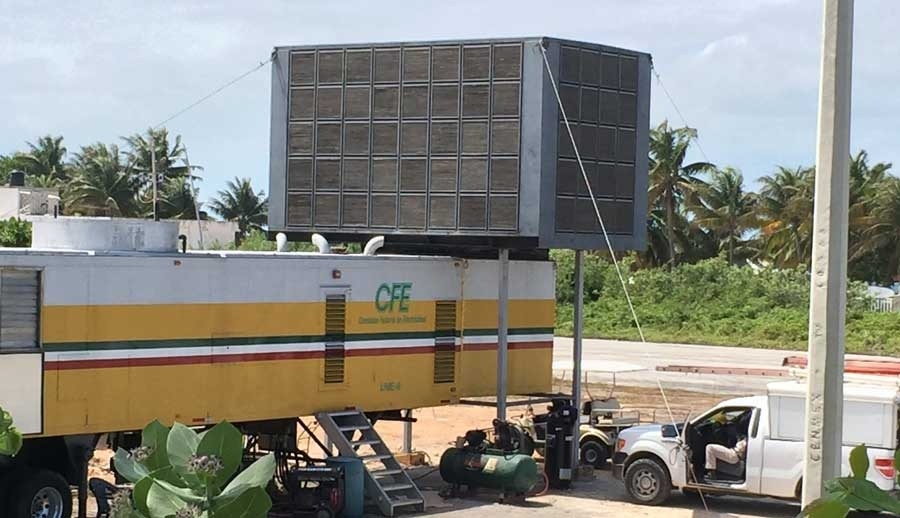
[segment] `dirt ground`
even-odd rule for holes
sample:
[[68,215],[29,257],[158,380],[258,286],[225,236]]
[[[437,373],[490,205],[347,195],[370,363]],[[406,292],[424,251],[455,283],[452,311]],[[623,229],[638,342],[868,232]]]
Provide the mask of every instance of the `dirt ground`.
[[[418,420],[413,426],[413,450],[425,452],[436,466],[443,451],[452,446],[457,438],[473,428],[489,428],[496,413],[496,408],[462,405],[418,409],[413,416]],[[639,387],[617,387],[615,395],[625,409],[640,410],[643,421],[668,422],[673,418],[680,423],[689,413],[698,414],[727,397],[689,391],[665,390],[672,415],[671,419],[658,389]],[[386,443],[395,451],[400,451],[402,444],[403,423],[393,422],[379,422],[375,427]],[[520,417],[525,411],[525,405],[508,406],[508,418]],[[608,388],[592,385],[589,389],[595,397],[606,396]],[[534,405],[534,412],[541,413],[545,405]]]
[[[434,472],[442,453],[469,429],[490,427],[496,411],[494,407],[457,405],[419,409],[413,414],[417,421],[413,426],[413,450],[425,453],[428,466],[415,468],[415,476],[427,498],[427,513],[432,514],[447,514],[453,516],[482,516],[485,512],[503,516],[537,515],[563,517],[574,513],[581,516],[710,517],[725,516],[768,517],[795,516],[797,507],[775,502],[763,502],[726,498],[709,499],[710,513],[704,512],[703,507],[676,494],[670,506],[658,508],[639,506],[628,503],[621,483],[611,479],[608,470],[595,472],[591,479],[580,481],[571,491],[557,492],[531,499],[524,505],[502,505],[495,503],[496,497],[487,492],[474,498],[443,500],[437,492],[445,486],[438,473]],[[668,411],[657,389],[619,386],[615,394],[625,408],[640,410],[644,419],[667,422],[671,420],[682,421],[690,414],[695,415],[727,397],[721,395],[667,389]],[[375,427],[391,449],[399,452],[402,446],[403,423],[381,421]],[[100,447],[91,462],[90,476],[112,480],[112,474],[108,469],[111,450]],[[318,458],[322,453],[311,441],[301,436],[299,446]],[[526,405],[508,407],[508,416],[512,418],[524,414]],[[592,385],[586,388],[597,397],[606,395],[606,387]],[[91,498],[88,516],[96,516],[95,504]],[[535,405],[534,412],[542,412],[542,405]],[[315,421],[310,418],[305,421],[311,424]]]

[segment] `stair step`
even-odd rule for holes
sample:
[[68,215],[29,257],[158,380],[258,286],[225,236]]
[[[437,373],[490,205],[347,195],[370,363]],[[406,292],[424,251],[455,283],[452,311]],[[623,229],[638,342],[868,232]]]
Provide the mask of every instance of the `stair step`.
[[350,442],[351,446],[357,447],[358,446],[369,446],[373,445],[378,444],[382,441],[376,440],[361,440],[359,441],[352,441]]
[[382,477],[393,476],[398,475],[403,473],[403,469],[387,469],[385,470],[370,471],[370,474],[374,477]]
[[359,411],[353,410],[349,410],[347,411],[331,412],[327,414],[333,418],[338,417],[357,416],[361,415]]
[[390,500],[393,506],[397,507],[401,506],[418,505],[424,504],[424,500],[417,498],[409,499],[393,498]]
[[371,429],[371,426],[367,425],[356,425],[353,426],[338,427],[338,430],[343,433],[347,432],[365,430]]
[[382,488],[385,492],[390,492],[399,491],[415,487],[411,484],[407,483],[400,483],[398,484],[393,484],[383,485]]
[[395,516],[396,511],[402,508],[416,510],[424,510],[425,500],[414,482],[400,465],[394,455],[385,444],[371,423],[361,411],[344,410],[331,413],[320,413],[315,416],[331,440],[342,454],[356,458],[364,463],[367,497],[376,503],[383,516]]
[[371,460],[384,460],[393,458],[393,455],[382,455],[374,454],[376,455],[371,455],[359,456],[358,458],[362,460],[364,462]]

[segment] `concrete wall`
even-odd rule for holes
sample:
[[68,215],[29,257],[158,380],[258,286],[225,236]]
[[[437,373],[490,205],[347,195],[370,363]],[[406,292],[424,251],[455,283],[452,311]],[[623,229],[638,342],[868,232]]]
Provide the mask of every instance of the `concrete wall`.
[[10,187],[0,187],[0,219],[6,219],[31,215],[53,214],[54,207],[59,205],[58,189],[52,188]]
[[[214,221],[204,220],[200,222],[200,229],[196,220],[179,220],[179,233],[187,236],[189,249],[195,250],[204,249],[211,249],[215,243],[218,248],[224,248],[228,245],[234,243],[234,238],[235,234],[238,230],[238,226],[236,222],[224,221]],[[203,247],[200,246],[200,230],[202,227]]]
[[169,221],[155,222],[150,220],[121,218],[95,218],[65,217],[55,218],[48,216],[27,218],[32,222],[32,248],[42,249],[113,251],[172,252],[177,249],[177,225]]
[[3,220],[19,216],[19,188],[0,187],[0,219]]

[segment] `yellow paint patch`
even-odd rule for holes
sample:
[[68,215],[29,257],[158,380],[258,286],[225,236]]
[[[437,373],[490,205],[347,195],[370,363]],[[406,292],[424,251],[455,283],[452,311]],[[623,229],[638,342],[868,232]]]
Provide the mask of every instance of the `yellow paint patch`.
[[[42,336],[45,343],[114,342],[121,341],[294,336],[316,336],[324,334],[324,302],[303,302],[299,303],[251,303],[217,304],[67,306],[45,306],[42,310]],[[435,301],[411,301],[408,311],[378,312],[371,301],[359,301],[347,303],[346,332],[350,334],[371,334],[405,332],[413,333],[434,331]],[[553,328],[555,316],[555,300],[510,300],[509,328]],[[494,329],[497,324],[497,302],[493,300],[464,300],[457,317],[457,329]]]
[[[508,320],[510,329],[523,328],[539,328],[552,329],[555,325],[555,300],[525,300],[517,299],[509,301]],[[463,326],[468,329],[496,329],[498,322],[498,305],[496,300],[465,300],[463,307]]]
[[[45,371],[45,435],[63,435],[140,429],[155,418],[169,424],[174,421],[190,424],[226,419],[234,422],[295,417],[352,405],[370,411],[435,406],[457,401],[461,397],[492,395],[496,390],[496,353],[492,351],[457,352],[457,383],[433,383],[433,353],[419,354],[346,358],[346,384],[327,387],[322,380],[323,360],[313,359],[165,366],[123,367],[97,369]],[[550,388],[552,349],[510,350],[509,394],[547,392]]]

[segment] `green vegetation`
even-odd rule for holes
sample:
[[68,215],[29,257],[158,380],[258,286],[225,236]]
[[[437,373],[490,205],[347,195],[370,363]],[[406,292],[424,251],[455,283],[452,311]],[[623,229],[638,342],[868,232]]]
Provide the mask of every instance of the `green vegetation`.
[[[275,241],[269,240],[264,232],[260,230],[251,230],[248,234],[241,242],[238,246],[231,244],[226,248],[243,251],[275,251],[276,247]],[[288,251],[293,252],[311,252],[316,250],[315,246],[310,243],[302,242],[292,242],[288,244]]]
[[[801,513],[800,517],[807,516],[813,518],[845,518],[852,510],[868,513],[877,513],[886,512],[893,516],[900,514],[900,501],[895,494],[881,489],[866,478],[870,463],[865,445],[859,445],[851,451],[849,460],[852,476],[839,478],[825,482],[825,496],[813,502]],[[895,471],[900,465],[900,450],[895,452],[893,463]]]
[[[687,157],[697,133],[693,128],[672,128],[665,122],[651,130],[647,249],[625,257],[621,264],[646,338],[653,341],[748,346],[787,349],[807,348],[809,289],[815,168],[777,166],[772,174],[761,177],[758,193],[748,189],[739,170],[703,162],[688,163]],[[863,282],[891,283],[900,271],[900,180],[890,174],[890,163],[871,163],[865,150],[850,158],[849,265],[847,351],[900,355],[900,314],[869,312]],[[605,252],[585,257],[585,336],[637,340],[639,336],[615,271]],[[572,334],[573,253],[553,251],[558,267],[558,296],[557,333]]]
[[0,407],[0,455],[10,456],[14,456],[21,450],[23,438],[22,435],[13,424],[13,420],[10,413]]
[[[115,144],[96,143],[81,147],[79,151],[70,154],[61,136],[43,136],[34,143],[26,143],[28,148],[5,156],[0,154],[0,184],[6,184],[13,169],[25,172],[27,186],[59,188],[63,213],[69,215],[143,218],[152,217],[154,181],[152,167],[155,154],[157,196],[159,203],[159,217],[165,219],[195,219],[198,212],[197,191],[193,185],[203,167],[188,164],[187,150],[179,135],[171,139],[165,127],[122,138],[123,148]],[[225,220],[238,222],[240,230],[245,235],[254,229],[260,229],[266,219],[266,198],[263,191],[255,192],[247,179],[236,178],[210,202],[210,208]]]
[[132,491],[120,493],[113,504],[112,518],[264,518],[272,504],[266,490],[275,470],[275,460],[271,453],[261,458],[235,476],[240,467],[243,455],[243,436],[239,430],[227,422],[223,422],[200,434],[176,422],[171,430],[155,420],[143,430],[141,447],[129,452],[119,449],[114,458],[115,469],[124,478],[135,484]]
[[246,235],[251,231],[260,231],[267,222],[267,202],[264,192],[255,193],[248,178],[235,178],[227,183],[227,189],[218,193],[218,198],[210,202],[210,207],[218,214],[228,221],[237,221],[241,235]]
[[[731,266],[724,257],[675,266],[670,271],[662,269],[634,269],[636,258],[628,255],[621,263],[631,297],[647,339],[652,341],[792,349],[807,348],[809,279],[804,267],[782,270]],[[601,255],[585,255],[585,336],[632,340],[638,340],[639,336],[613,265]],[[869,313],[862,283],[851,283],[848,290],[847,351],[900,355],[900,315],[889,313]],[[574,253],[566,251],[554,251],[552,255],[557,264],[557,333],[565,335],[572,334]]]
[[30,222],[16,218],[12,218],[4,221],[0,220],[0,247],[29,247],[31,244],[31,226]]
[[[780,268],[810,267],[811,258],[812,226],[815,168],[807,166],[791,167],[777,166],[773,173],[760,178],[758,193],[748,189],[739,170],[701,162],[685,164],[691,143],[698,135],[693,128],[672,128],[665,122],[651,130],[648,229],[648,248],[637,255],[636,265],[643,267],[672,266],[708,259],[723,254],[731,264],[753,263]],[[888,283],[900,272],[900,235],[895,230],[900,224],[900,180],[890,174],[891,163],[870,163],[868,153],[860,150],[850,161],[849,268],[851,278],[862,281]]]

